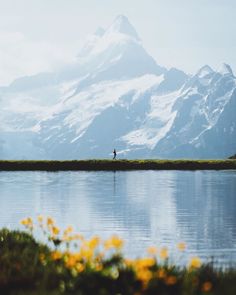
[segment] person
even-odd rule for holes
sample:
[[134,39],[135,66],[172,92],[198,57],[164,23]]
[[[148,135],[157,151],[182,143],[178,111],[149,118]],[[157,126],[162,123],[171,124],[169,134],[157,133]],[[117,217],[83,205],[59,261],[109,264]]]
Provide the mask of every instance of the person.
[[114,157],[113,155],[113,160],[116,159],[117,152],[116,154],[116,149],[114,149],[113,153]]

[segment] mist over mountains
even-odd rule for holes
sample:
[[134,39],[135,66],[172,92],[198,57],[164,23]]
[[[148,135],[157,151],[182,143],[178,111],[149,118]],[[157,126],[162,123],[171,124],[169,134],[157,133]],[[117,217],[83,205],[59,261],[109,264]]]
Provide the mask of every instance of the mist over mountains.
[[118,157],[123,158],[226,158],[236,153],[236,79],[229,65],[224,64],[216,71],[206,64],[195,74],[189,75],[175,68],[167,69],[161,66],[146,52],[136,31],[125,16],[118,16],[106,30],[100,28],[89,37],[80,51],[74,64],[69,64],[56,72],[40,74],[15,80],[7,87],[0,87],[0,159],[64,159],[109,158],[114,148],[118,150]]

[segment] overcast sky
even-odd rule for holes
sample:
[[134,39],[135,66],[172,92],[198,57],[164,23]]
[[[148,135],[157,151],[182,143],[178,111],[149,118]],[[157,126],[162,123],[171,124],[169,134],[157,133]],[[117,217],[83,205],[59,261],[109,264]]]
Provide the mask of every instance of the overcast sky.
[[0,0],[0,85],[6,85],[18,76],[34,74],[43,71],[50,71],[63,64],[72,61],[75,57],[86,36],[94,32],[98,26],[107,27],[119,13],[126,15],[137,31],[143,42],[144,47],[156,60],[158,64],[168,67],[174,66],[192,74],[205,63],[217,69],[222,62],[229,63],[236,73],[236,0]]

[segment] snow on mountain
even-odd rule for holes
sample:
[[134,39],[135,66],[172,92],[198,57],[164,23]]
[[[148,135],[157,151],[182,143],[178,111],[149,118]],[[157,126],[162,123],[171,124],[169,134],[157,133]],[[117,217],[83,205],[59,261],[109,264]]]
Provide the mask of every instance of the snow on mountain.
[[68,64],[57,72],[40,74],[18,79],[8,87],[0,88],[0,157],[7,159],[65,159],[88,158],[108,158],[113,148],[117,148],[119,157],[139,158],[152,157],[185,158],[189,157],[202,158],[209,157],[216,158],[234,154],[236,149],[235,123],[235,102],[236,84],[234,75],[229,65],[223,64],[220,70],[215,71],[207,65],[201,68],[195,75],[189,76],[176,68],[166,69],[158,65],[150,55],[146,52],[136,31],[125,16],[118,16],[107,29],[100,28],[92,35],[88,37],[73,64]]
[[[199,75],[199,72],[189,80],[183,88],[183,92],[175,102],[174,109],[178,112],[172,126],[165,138],[158,142],[152,153],[153,154],[157,153],[163,157],[204,158],[220,158],[225,157],[236,148],[236,137],[232,137],[235,127],[235,109],[228,107],[235,104],[236,80],[232,72],[226,75],[222,72],[207,71],[207,78],[202,85],[202,80],[206,75]],[[200,79],[195,79],[197,75]],[[191,87],[186,89],[186,85]],[[224,143],[221,142],[224,137]],[[201,68],[200,73],[203,72]]]
[[233,72],[230,66],[231,65],[229,65],[225,63],[223,63],[219,69],[216,71],[222,75],[233,75]]
[[108,35],[116,33],[123,34],[129,36],[133,38],[137,41],[140,41],[140,39],[135,29],[130,23],[127,17],[123,15],[118,15],[115,20],[107,30],[106,33]]
[[133,27],[125,16],[118,16],[110,26],[106,30],[99,28],[94,34],[89,36],[77,56],[77,62],[63,68],[57,75],[57,79],[61,80],[76,79],[83,76],[88,75],[80,89],[92,83],[96,83],[103,80],[126,79],[138,77],[147,74],[154,74],[159,75],[165,72],[166,69],[157,65],[156,61],[146,52],[142,45],[140,38]]
[[203,78],[210,75],[214,72],[210,66],[206,65],[204,66],[197,72],[197,76],[200,78]]

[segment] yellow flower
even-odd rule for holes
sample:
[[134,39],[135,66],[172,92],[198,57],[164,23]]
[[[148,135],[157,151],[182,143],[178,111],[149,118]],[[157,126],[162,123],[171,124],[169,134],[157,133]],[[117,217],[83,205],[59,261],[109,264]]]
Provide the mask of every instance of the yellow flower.
[[117,250],[120,250],[123,246],[123,242],[124,244],[123,240],[118,237],[114,235],[115,236],[113,236],[108,240],[105,241],[104,246],[106,250],[112,249],[113,248]]
[[149,258],[141,258],[136,260],[135,259],[134,266],[137,270],[141,269],[148,268],[152,267],[155,263],[155,260],[153,258],[147,257]]
[[75,266],[77,261],[76,257],[74,255],[70,254],[66,259],[66,266],[67,268],[71,268]]
[[180,251],[185,251],[186,247],[186,244],[184,242],[180,242],[177,246],[177,247],[179,250]]
[[39,223],[41,224],[43,221],[43,216],[42,215],[38,215],[38,217],[37,218]]
[[105,255],[103,252],[99,252],[97,255],[96,253],[95,260],[97,263],[101,263]]
[[25,226],[27,224],[27,220],[25,219],[24,219],[20,221],[21,224]]
[[209,292],[212,288],[212,283],[208,281],[209,282],[205,282],[202,287],[202,291],[205,292]]
[[199,268],[201,265],[201,260],[197,257],[193,257],[190,262],[190,265],[189,263],[190,268]]
[[73,227],[72,226],[68,226],[64,231],[64,235],[68,235],[69,233],[73,232]]
[[142,282],[143,280],[144,285],[147,285],[150,280],[151,280],[152,276],[152,272],[150,270],[146,269],[142,269],[138,271],[137,270],[137,274],[138,280],[139,278]]
[[159,269],[157,272],[157,277],[160,279],[165,279],[166,277],[166,271],[163,269]]
[[83,272],[85,268],[84,264],[83,264],[79,262],[77,263],[76,264],[75,268],[78,273],[79,273]]
[[25,226],[27,228],[32,229],[33,227],[33,223],[32,218],[28,217],[28,218],[21,220],[21,224]]
[[168,257],[168,249],[165,247],[163,247],[160,251],[160,257],[163,259],[167,259]]
[[52,218],[48,217],[47,220],[47,225],[50,226],[54,225],[54,220]]
[[132,262],[133,261],[130,261],[126,262],[132,266],[132,264],[136,272],[138,279],[142,280],[143,284],[144,282],[144,286],[147,284],[152,277],[152,272],[150,271],[150,267],[152,267],[155,263],[155,259],[149,257],[147,258],[139,258]]
[[76,240],[79,240],[84,241],[84,239],[82,235],[76,234],[72,235],[68,235],[64,233],[62,239],[64,241],[68,242]]
[[153,246],[152,246],[148,248],[147,251],[149,255],[156,255],[157,253],[157,248]]
[[97,271],[101,271],[103,269],[103,265],[101,263],[97,263],[95,266],[95,268]]
[[94,249],[98,246],[100,242],[100,238],[96,236],[94,237],[89,241],[88,242],[88,246],[90,249]]
[[165,281],[166,285],[172,285],[176,284],[177,280],[177,278],[175,276],[171,275],[172,276],[168,276]]
[[52,226],[52,230],[51,228],[52,232],[52,234],[56,236],[58,235],[60,231],[58,227],[54,226]]
[[61,259],[62,255],[63,254],[59,251],[53,251],[51,254],[51,256],[53,260],[57,260]]
[[80,254],[81,259],[82,259],[86,261],[91,261],[94,255],[94,254],[93,250],[86,247],[87,246],[82,246],[80,249],[79,256]]

